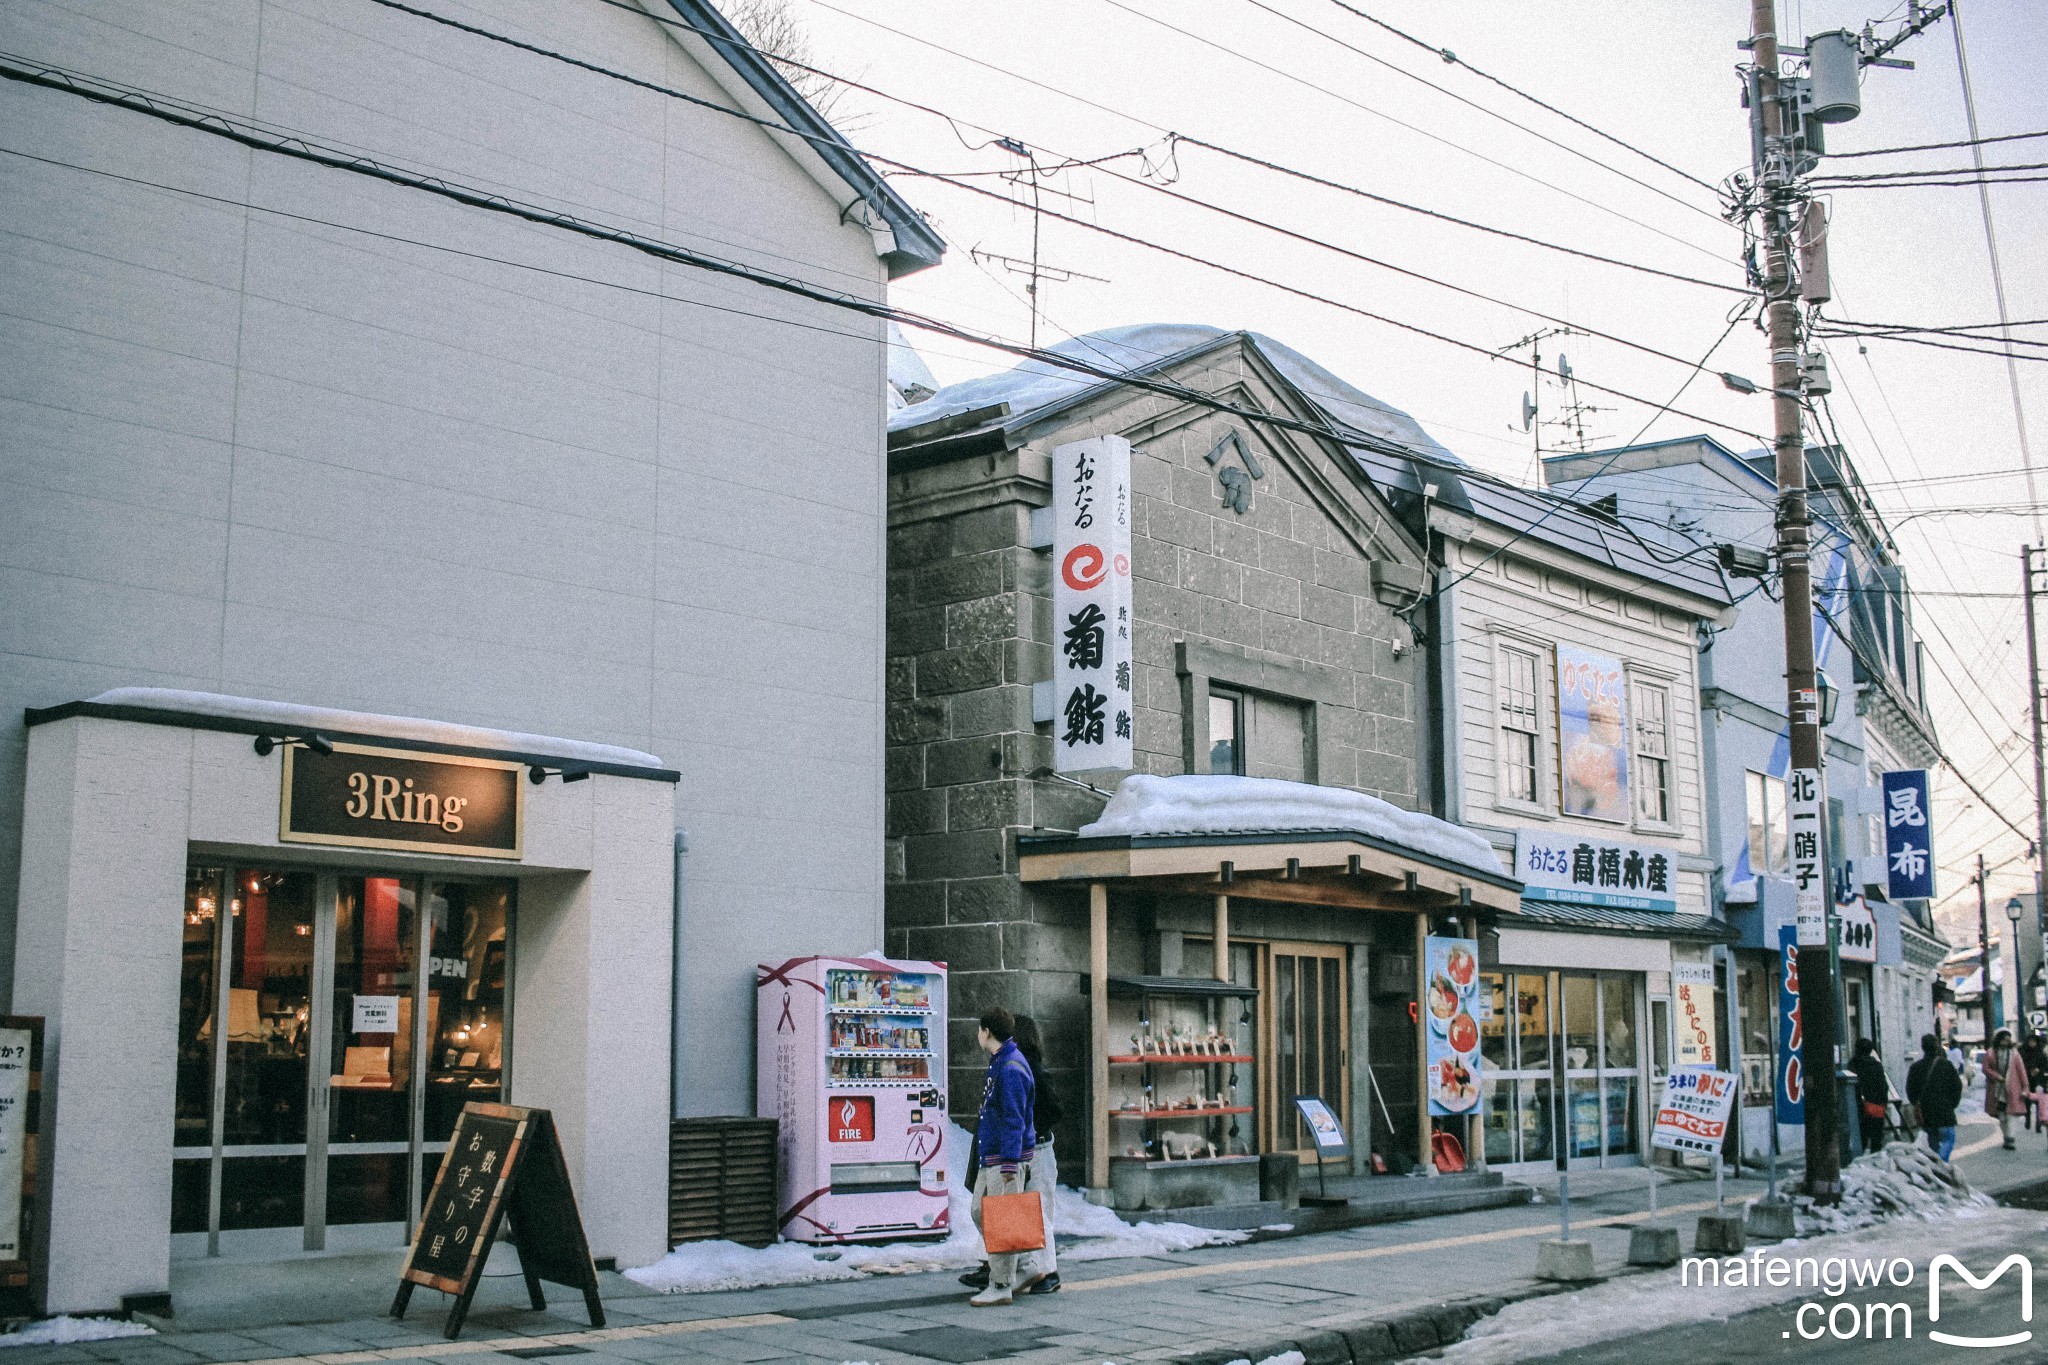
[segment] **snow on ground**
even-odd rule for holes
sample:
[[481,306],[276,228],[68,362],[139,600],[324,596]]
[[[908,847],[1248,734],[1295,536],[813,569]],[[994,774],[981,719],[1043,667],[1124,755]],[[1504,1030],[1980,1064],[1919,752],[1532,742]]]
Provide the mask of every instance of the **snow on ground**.
[[[1928,1189],[1898,1163],[1865,1160],[1845,1170],[1845,1185],[1875,1202],[1881,1198],[1907,1206],[1881,1222],[1830,1235],[1808,1236],[1748,1252],[1796,1263],[1812,1259],[1829,1281],[1841,1282],[1845,1271],[1827,1269],[1831,1259],[1845,1262],[1848,1287],[1841,1301],[1904,1301],[1918,1314],[1926,1303],[1926,1274],[1931,1258],[1946,1252],[1985,1269],[1998,1253],[2048,1237],[2048,1215],[1999,1207],[1966,1189],[1960,1199]],[[1681,1267],[1618,1278],[1580,1292],[1525,1300],[1475,1324],[1462,1341],[1442,1351],[1442,1359],[1466,1365],[1488,1365],[1547,1357],[1598,1343],[1679,1326],[1717,1322],[1774,1304],[1812,1301],[1831,1306],[1838,1299],[1812,1283],[1701,1286],[1698,1268]],[[1893,1258],[1904,1258],[1912,1266],[1912,1279],[1903,1287],[1893,1279],[1871,1288]],[[1855,1287],[1858,1266],[1865,1270],[1863,1289]]]
[[61,1316],[30,1322],[14,1331],[0,1334],[0,1348],[27,1346],[65,1345],[80,1342],[154,1335],[154,1329],[143,1324],[98,1317]]
[[[651,1265],[624,1270],[626,1277],[663,1293],[697,1293],[967,1268],[983,1259],[982,1240],[971,1218],[971,1194],[954,1180],[949,1195],[951,1234],[942,1240],[824,1248],[784,1241],[757,1250],[724,1240],[686,1243]],[[1077,1190],[1061,1185],[1053,1196],[1053,1223],[1059,1260],[1075,1262],[1160,1255],[1205,1246],[1234,1244],[1246,1240],[1248,1233],[1201,1228],[1175,1222],[1128,1224],[1109,1209],[1088,1203]],[[958,1125],[948,1124],[946,1159],[948,1171],[965,1171],[972,1137]]]
[[1077,831],[1081,837],[1208,833],[1284,830],[1351,830],[1499,876],[1502,871],[1501,859],[1487,840],[1469,830],[1359,792],[1282,780],[1222,775],[1135,775],[1123,779],[1098,819]]
[[1876,1154],[1859,1159],[1843,1170],[1843,1196],[1839,1207],[1820,1208],[1803,1196],[1795,1199],[1797,1227],[1804,1236],[1851,1231],[1896,1218],[1938,1219],[1966,1210],[1985,1210],[1994,1206],[1992,1199],[1971,1189],[1954,1167],[1923,1147],[1895,1141]]

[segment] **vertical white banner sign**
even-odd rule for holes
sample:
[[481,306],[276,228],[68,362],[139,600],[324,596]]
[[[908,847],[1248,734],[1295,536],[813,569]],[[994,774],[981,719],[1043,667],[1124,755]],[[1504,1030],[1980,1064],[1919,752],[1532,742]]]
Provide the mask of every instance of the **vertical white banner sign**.
[[1676,1011],[1675,1030],[1675,1066],[1682,1068],[1715,1068],[1717,1061],[1715,1042],[1717,1029],[1714,967],[1712,963],[1673,963],[1672,973]]
[[1823,849],[1822,824],[1823,804],[1819,769],[1794,767],[1788,773],[1788,803],[1791,852],[1791,875],[1795,888],[1795,919],[1797,943],[1800,947],[1828,945],[1827,907],[1830,899]]
[[1104,436],[1056,447],[1052,453],[1054,529],[1053,557],[1054,770],[1130,769],[1133,765],[1130,445],[1122,437]]

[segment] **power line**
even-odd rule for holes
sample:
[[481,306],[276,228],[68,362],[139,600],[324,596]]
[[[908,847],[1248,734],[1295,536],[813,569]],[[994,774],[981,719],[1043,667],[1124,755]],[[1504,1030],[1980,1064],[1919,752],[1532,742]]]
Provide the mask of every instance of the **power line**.
[[1972,167],[1885,171],[1860,174],[1818,175],[1811,178],[1811,183],[1818,188],[1854,183],[1896,180],[1900,181],[1932,178],[1994,174],[2048,169],[2048,162],[1991,166],[1977,165]]
[[2012,141],[2044,138],[2048,136],[2048,131],[2038,131],[1915,145],[1844,152],[1830,152],[1826,154],[1829,159],[1854,158],[1984,146]]
[[1458,65],[1518,97],[1680,177],[1713,193],[1719,194],[1716,186],[1651,153],[1640,148],[1461,59],[1449,49],[1431,44],[1341,0],[1330,0],[1339,8],[1439,57],[1447,63]]
[[[1265,62],[1181,26],[1136,9],[1118,0],[1099,0],[1102,3],[1241,61],[1382,119],[1445,146],[1451,147],[1508,173],[1624,221],[1697,252],[1722,259],[1716,251],[1663,230],[1601,202],[1574,193],[1530,173],[1445,138],[1287,70]],[[831,9],[825,0],[811,0]]]
[[1829,329],[1818,329],[1814,335],[1829,337],[1856,337],[1916,345],[1967,354],[2001,358],[2014,363],[2022,361],[2048,364],[2048,355],[2018,354],[1963,345],[1953,341],[1942,341],[1930,336],[1894,332]]
[[[1567,153],[1613,174],[1688,210],[1710,218],[1719,223],[1725,222],[1718,212],[1708,210],[1637,177],[1615,166],[1438,84],[1305,21],[1276,9],[1260,0],[1244,0],[1248,4],[1286,22],[1324,39],[1350,52]],[[1699,182],[1712,193],[1714,189]]]
[[[1973,175],[1968,178],[1943,180],[1903,180],[1881,183],[1842,183],[1838,182],[1816,183],[1815,188],[1832,193],[1848,191],[1874,191],[1937,188],[1966,188],[2039,183],[2048,182],[2048,175],[2016,175],[2005,178],[1994,178]],[[1988,168],[1994,172],[2002,168]]]
[[[1377,321],[1464,349],[1492,360],[1500,359],[1496,351],[1319,294],[1188,252],[1111,229],[1089,220],[1050,209],[1033,209],[1037,213],[1103,235],[1175,257]],[[1108,173],[1183,201],[1385,268],[1503,306],[1515,308],[1549,320],[1562,321],[1450,283],[1388,263],[1224,207],[1116,172]],[[510,45],[542,57],[565,60],[581,69],[614,78],[660,93],[674,93],[697,105],[706,103],[697,98],[578,59],[567,58],[534,45],[513,41]],[[941,176],[879,154],[869,153],[873,160],[970,193],[1011,203],[1008,196],[981,186]],[[429,11],[420,10],[395,0],[373,0],[373,3],[448,25],[490,41],[499,37],[489,30],[445,20]],[[1681,365],[1689,364],[1684,358],[1593,329],[1580,328],[1602,338],[1640,350]],[[1587,380],[1581,380],[1590,389],[1647,405],[1649,400]],[[1755,435],[1695,413],[1678,410],[1681,415],[1757,439]],[[1658,414],[1671,409],[1667,404],[1657,409]]]
[[1425,208],[1215,144],[1190,134],[1171,134],[1176,143],[1201,148],[1296,179],[1445,222],[1577,257],[1658,277],[1730,293],[1747,295],[1750,291],[1744,286],[1731,285],[1607,256]]

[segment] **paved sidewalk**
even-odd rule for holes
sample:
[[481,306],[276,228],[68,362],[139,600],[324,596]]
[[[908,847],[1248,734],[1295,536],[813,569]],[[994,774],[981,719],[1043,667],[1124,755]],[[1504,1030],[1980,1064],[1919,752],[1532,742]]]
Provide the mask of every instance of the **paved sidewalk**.
[[[973,1309],[949,1272],[726,1293],[664,1296],[624,1289],[606,1300],[607,1328],[590,1330],[572,1296],[550,1285],[551,1310],[537,1313],[504,1301],[474,1307],[461,1341],[440,1338],[446,1300],[422,1289],[405,1323],[368,1315],[323,1322],[323,1294],[309,1290],[297,1325],[194,1331],[166,1321],[156,1337],[8,1350],[4,1365],[177,1365],[253,1361],[273,1365],[378,1365],[387,1360],[491,1365],[574,1354],[578,1365],[679,1361],[909,1362],[1007,1360],[1023,1365],[1143,1360],[1303,1343],[1311,1360],[1391,1358],[1452,1340],[1480,1313],[1544,1288],[1532,1279],[1538,1241],[1557,1235],[1557,1208],[1549,1202],[1152,1258],[1069,1264],[1060,1294],[1022,1299],[1010,1309]],[[1642,1183],[1573,1198],[1573,1234],[1590,1238],[1602,1274],[1621,1272],[1630,1226],[1646,1217]],[[1681,1181],[1665,1185],[1659,1208],[1690,1235],[1691,1219],[1712,1208],[1711,1184]],[[1729,1181],[1730,1203],[1761,1192],[1761,1181]],[[1445,1303],[1489,1298],[1493,1301],[1446,1314]],[[495,1285],[508,1296],[517,1279]]]

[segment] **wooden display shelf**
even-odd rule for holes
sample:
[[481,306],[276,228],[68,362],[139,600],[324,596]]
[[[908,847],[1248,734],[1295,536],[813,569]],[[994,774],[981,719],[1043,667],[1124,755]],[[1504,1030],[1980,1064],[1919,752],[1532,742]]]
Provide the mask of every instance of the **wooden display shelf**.
[[1109,1110],[1109,1116],[1114,1118],[1161,1120],[1197,1119],[1216,1116],[1253,1113],[1253,1106],[1229,1106],[1196,1108],[1139,1110]]
[[1134,1064],[1251,1064],[1256,1062],[1255,1056],[1243,1054],[1169,1054],[1148,1053],[1144,1054],[1111,1054],[1107,1060],[1113,1065]]

